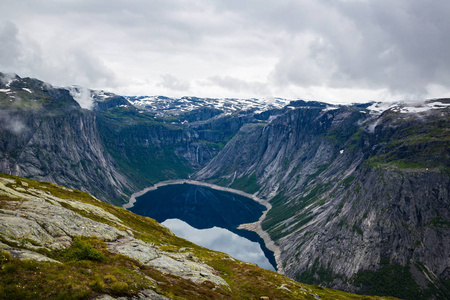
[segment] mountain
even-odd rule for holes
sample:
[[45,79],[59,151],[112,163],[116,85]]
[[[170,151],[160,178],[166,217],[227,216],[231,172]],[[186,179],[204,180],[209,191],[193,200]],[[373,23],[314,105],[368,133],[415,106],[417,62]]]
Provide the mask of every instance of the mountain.
[[102,140],[98,128],[96,115],[81,108],[66,89],[53,87],[39,80],[14,76],[8,76],[0,73],[0,168],[2,172],[33,178],[39,180],[46,180],[91,192],[103,200],[124,199],[126,190],[133,188],[128,179],[116,171],[114,161],[108,153]]
[[450,298],[448,254],[450,250],[450,99],[441,99],[428,102],[419,107],[396,105],[381,111],[376,104],[331,107],[303,102],[297,103],[297,108],[289,110],[265,124],[246,124],[215,158],[197,174],[197,179],[241,189],[270,200],[272,206],[261,226],[279,246],[285,274],[300,281],[373,294],[392,295],[408,299]]
[[238,261],[223,253],[208,250],[175,236],[172,232],[152,219],[136,215],[124,209],[107,204],[83,192],[52,184],[8,175],[0,174],[0,299],[239,299],[247,299],[265,296],[273,299],[381,299],[377,297],[358,296],[339,291],[302,284],[274,272],[259,268],[255,265]]
[[289,101],[276,99],[271,102],[231,99],[148,97],[126,97],[102,91],[93,91],[77,87],[57,88],[38,80],[0,74],[0,172],[53,182],[88,192],[103,201],[122,205],[133,192],[167,179],[194,179],[245,191],[270,202],[271,208],[262,222],[243,226],[258,231],[276,250],[281,272],[296,280],[360,293],[395,296],[406,299],[450,299],[450,210],[450,154],[450,99],[435,99],[413,104],[401,103],[376,103],[336,105],[312,101]]
[[223,113],[230,114],[242,111],[252,111],[261,112],[273,109],[282,108],[290,102],[286,100],[279,98],[261,101],[261,99],[245,99],[225,98],[221,99],[215,98],[210,98],[188,97],[174,98],[162,96],[127,96],[127,100],[134,106],[143,110],[154,112],[161,116],[171,115],[173,116],[185,114],[187,112],[197,111],[200,109],[207,109],[216,111],[218,113]]

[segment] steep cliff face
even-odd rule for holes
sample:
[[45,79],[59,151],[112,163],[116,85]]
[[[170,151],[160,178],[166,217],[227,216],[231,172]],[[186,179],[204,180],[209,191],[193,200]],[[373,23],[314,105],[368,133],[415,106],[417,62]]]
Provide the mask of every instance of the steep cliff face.
[[[449,111],[447,104],[421,113],[409,113],[396,106],[382,114],[371,114],[367,108],[354,106],[330,110],[325,107],[308,106],[301,102],[299,108],[285,112],[267,124],[245,125],[219,154],[197,175],[199,179],[244,189],[270,199],[273,207],[261,225],[281,247],[281,257],[286,275],[301,281],[378,294],[388,294],[410,299],[434,297],[448,297],[450,238],[449,150],[450,146]],[[400,282],[394,278],[403,278]]]
[[4,92],[0,93],[1,116],[0,137],[0,168],[2,172],[42,180],[46,180],[91,192],[103,200],[112,201],[125,198],[124,192],[129,186],[127,179],[116,172],[114,162],[105,149],[99,134],[96,123],[96,116],[88,111],[81,109],[77,102],[72,98],[67,90],[54,88],[37,80],[16,77],[9,83],[4,81],[2,88]]

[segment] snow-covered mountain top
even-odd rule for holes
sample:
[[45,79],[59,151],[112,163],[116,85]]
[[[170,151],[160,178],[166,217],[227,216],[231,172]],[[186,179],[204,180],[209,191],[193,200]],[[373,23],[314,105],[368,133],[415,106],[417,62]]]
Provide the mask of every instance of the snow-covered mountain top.
[[257,99],[215,98],[206,98],[190,97],[174,98],[162,96],[127,96],[126,99],[137,108],[144,110],[155,112],[161,114],[178,115],[182,113],[192,111],[201,108],[212,108],[220,110],[226,113],[231,113],[243,110],[253,110],[256,112],[260,112],[272,109],[281,108],[289,104],[290,100],[278,98],[270,99]]
[[[273,109],[280,109],[285,107],[289,109],[305,108],[311,106],[320,107],[324,110],[332,110],[344,106],[351,106],[355,105],[363,109],[367,109],[371,114],[380,114],[388,110],[404,114],[421,113],[433,110],[448,109],[450,106],[450,98],[434,99],[423,101],[383,102],[375,102],[363,104],[350,104],[346,105],[304,100],[294,100],[278,98],[264,99],[211,98],[189,97],[176,98],[161,96],[123,96],[101,90],[93,90],[77,86],[61,87],[67,89],[75,100],[79,103],[82,108],[91,109],[106,109],[117,106],[124,107],[133,106],[140,110],[153,112],[159,115],[177,115],[199,109],[204,108],[217,109],[228,115],[235,112],[252,110],[257,113]],[[17,96],[24,92],[31,94],[46,89],[54,88],[49,84],[33,78],[22,78],[15,74],[6,74],[0,72],[0,94],[5,96],[12,101]]]
[[426,101],[418,102],[394,102],[396,103],[388,102],[377,102],[366,108],[371,112],[375,114],[380,114],[387,110],[390,110],[401,113],[419,113],[437,109],[442,109],[450,107],[450,99],[435,99]]

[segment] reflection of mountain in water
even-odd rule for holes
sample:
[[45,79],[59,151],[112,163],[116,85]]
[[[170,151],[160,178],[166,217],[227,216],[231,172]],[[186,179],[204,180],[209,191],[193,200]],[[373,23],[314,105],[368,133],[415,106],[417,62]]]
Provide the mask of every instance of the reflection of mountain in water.
[[148,192],[140,197],[137,197],[136,202],[130,210],[135,213],[153,218],[159,222],[163,222],[168,219],[179,219],[184,221],[193,227],[199,229],[205,229],[214,227],[220,227],[226,229],[261,245],[262,250],[273,266],[277,266],[272,252],[266,248],[264,242],[256,233],[237,229],[240,224],[256,222],[260,217],[265,209],[265,207],[251,199],[237,194],[216,190],[206,187],[187,184],[180,184],[174,185],[163,186]]

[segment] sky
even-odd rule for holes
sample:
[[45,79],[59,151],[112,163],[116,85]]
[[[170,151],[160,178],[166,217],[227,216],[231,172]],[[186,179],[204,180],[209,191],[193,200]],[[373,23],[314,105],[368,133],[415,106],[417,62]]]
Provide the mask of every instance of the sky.
[[444,0],[182,0],[0,0],[0,72],[15,73],[22,77],[34,77],[58,86],[77,85],[94,89],[101,89],[123,95],[149,95],[214,97],[306,99],[339,103],[428,99],[450,96],[450,1]]

